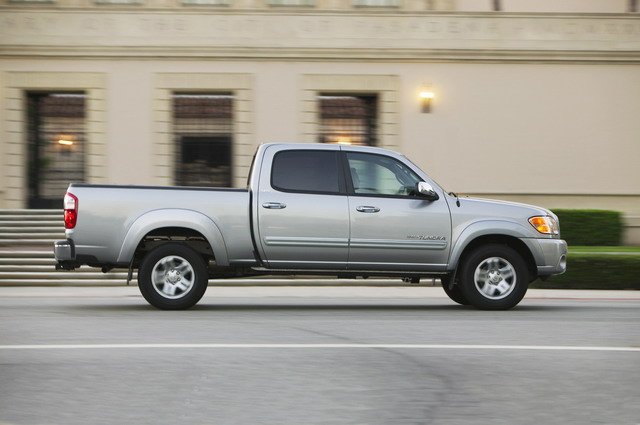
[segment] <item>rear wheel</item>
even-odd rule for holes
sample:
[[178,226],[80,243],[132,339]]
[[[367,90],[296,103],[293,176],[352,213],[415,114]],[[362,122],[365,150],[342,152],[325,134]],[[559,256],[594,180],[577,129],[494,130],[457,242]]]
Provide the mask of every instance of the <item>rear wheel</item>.
[[206,290],[208,282],[208,275],[204,259],[192,249],[185,245],[174,243],[167,243],[157,247],[145,256],[138,271],[138,285],[143,296],[150,304],[160,309],[173,310],[186,309],[196,304],[201,298]]
[[474,307],[485,310],[504,310],[512,308],[520,302],[528,289],[529,277],[528,271],[525,263],[521,256],[513,249],[506,245],[492,244],[479,247],[464,260],[459,275],[461,293]]

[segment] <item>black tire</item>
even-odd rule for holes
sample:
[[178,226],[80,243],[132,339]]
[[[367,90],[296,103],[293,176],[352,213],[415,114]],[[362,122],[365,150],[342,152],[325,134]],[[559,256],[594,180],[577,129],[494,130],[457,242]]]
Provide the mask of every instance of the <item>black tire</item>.
[[155,248],[145,256],[139,268],[138,275],[138,285],[141,293],[148,302],[155,307],[165,310],[180,310],[190,308],[200,300],[206,291],[208,283],[208,274],[204,259],[190,247],[177,243],[166,243]]
[[451,285],[451,278],[452,277],[449,276],[441,278],[442,287],[444,291],[450,299],[459,304],[464,305],[469,305],[470,303],[462,293],[460,286],[460,283],[456,280],[455,284]]
[[529,274],[524,260],[515,250],[506,245],[496,244],[489,244],[477,248],[468,256],[464,259],[458,274],[461,294],[470,304],[479,309],[486,310],[506,310],[514,307],[521,301],[526,293],[530,279]]

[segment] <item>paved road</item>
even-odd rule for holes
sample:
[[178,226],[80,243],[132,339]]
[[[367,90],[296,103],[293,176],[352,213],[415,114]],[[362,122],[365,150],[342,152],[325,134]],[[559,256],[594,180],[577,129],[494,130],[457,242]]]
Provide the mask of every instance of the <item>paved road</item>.
[[201,303],[190,311],[162,312],[149,307],[133,288],[0,288],[0,424],[23,425],[127,424],[234,425],[260,424],[271,425],[329,424],[366,425],[426,424],[599,424],[640,425],[640,293],[626,293],[531,291],[521,305],[509,312],[482,312],[452,304],[438,288],[281,288],[211,288]]

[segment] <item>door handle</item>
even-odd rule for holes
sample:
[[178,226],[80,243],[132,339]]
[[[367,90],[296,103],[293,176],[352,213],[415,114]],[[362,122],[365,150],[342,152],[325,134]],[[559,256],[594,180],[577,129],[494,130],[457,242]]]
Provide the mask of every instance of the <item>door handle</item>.
[[359,206],[355,209],[359,212],[368,213],[376,213],[380,211],[380,208],[372,206]]
[[282,209],[286,208],[286,204],[282,203],[274,202],[266,202],[262,204],[262,207],[268,209]]

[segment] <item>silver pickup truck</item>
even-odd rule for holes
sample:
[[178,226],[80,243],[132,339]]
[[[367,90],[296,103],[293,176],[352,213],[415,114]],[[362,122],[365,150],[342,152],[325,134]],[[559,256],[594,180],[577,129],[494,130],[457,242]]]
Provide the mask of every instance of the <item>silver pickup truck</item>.
[[454,302],[482,309],[509,309],[521,302],[531,281],[565,272],[567,245],[560,237],[557,217],[548,210],[536,206],[460,197],[446,192],[403,155],[379,148],[334,145],[292,144],[264,144],[256,151],[247,189],[124,186],[71,184],[64,200],[66,240],[55,242],[56,269],[71,270],[82,265],[101,267],[104,272],[116,268],[129,268],[129,280],[137,268],[140,292],[150,304],[161,309],[186,309],[198,303],[211,279],[270,274],[321,275],[357,278],[373,276],[396,277],[415,283],[424,277],[441,279],[444,291]]

